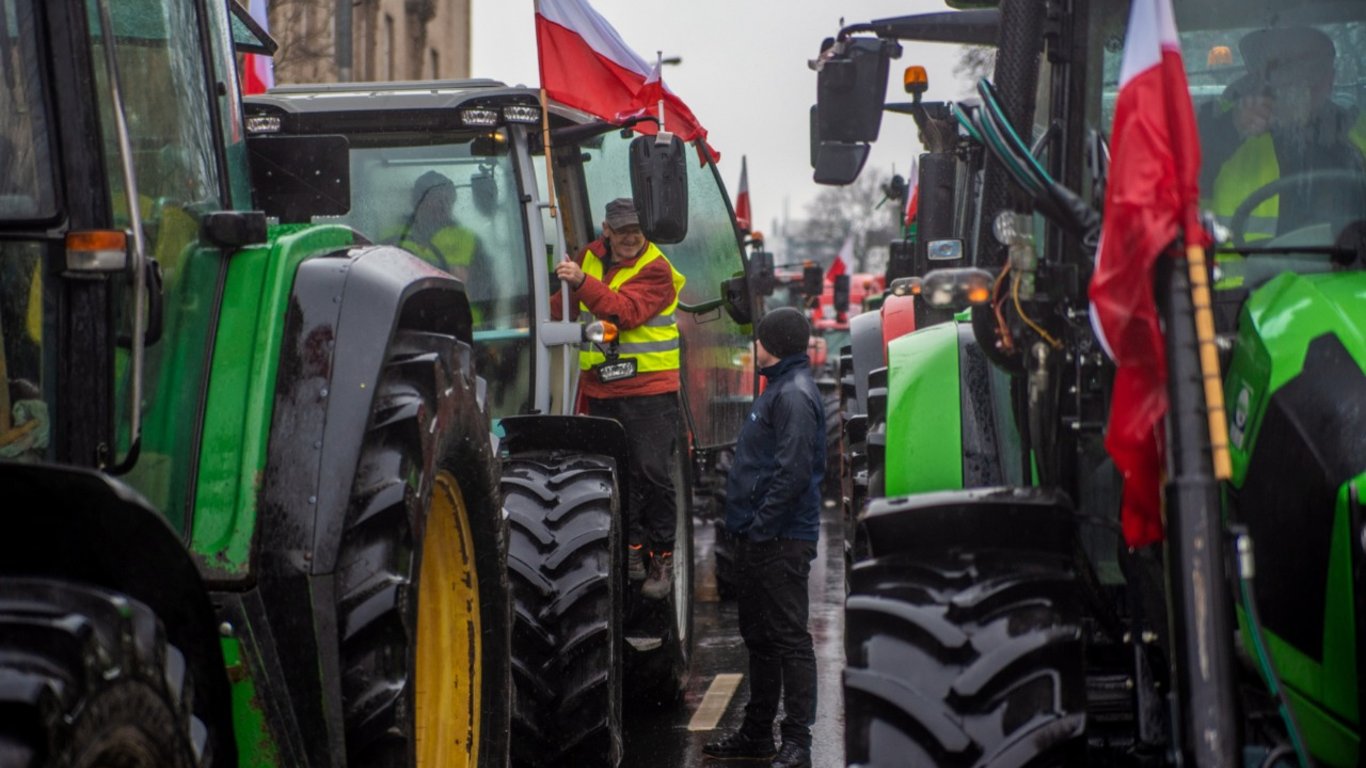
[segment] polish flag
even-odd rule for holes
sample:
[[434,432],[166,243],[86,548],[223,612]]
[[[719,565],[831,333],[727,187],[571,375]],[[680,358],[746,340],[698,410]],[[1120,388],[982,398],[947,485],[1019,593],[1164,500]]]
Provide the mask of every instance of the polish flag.
[[734,210],[737,223],[742,232],[747,233],[751,231],[752,217],[747,172],[747,158],[742,155],[742,161],[739,185]]
[[841,247],[828,269],[825,276],[826,282],[833,281],[835,277],[850,272],[854,261],[854,234],[850,231]]
[[[244,54],[244,70],[242,87],[244,95],[262,94],[274,86],[273,59],[269,56],[258,54]],[[251,16],[261,27],[265,31],[269,32],[269,21],[266,0],[250,0],[248,9]]]
[[1162,421],[1167,405],[1165,352],[1152,289],[1155,262],[1180,234],[1187,245],[1205,244],[1207,237],[1199,224],[1197,207],[1200,154],[1197,131],[1170,0],[1133,0],[1120,74],[1120,85],[1111,135],[1112,158],[1106,191],[1102,234],[1090,287],[1091,319],[1096,335],[1117,366],[1105,444],[1123,478],[1122,527],[1130,547],[1159,542],[1163,536],[1161,489],[1164,463]]
[[[584,0],[536,0],[536,28],[541,85],[549,98],[614,123],[641,114],[658,116],[659,101],[663,100],[665,129],[687,142],[699,139],[705,144],[707,132],[684,102],[663,84],[657,66],[652,67],[625,43],[617,31]],[[643,122],[633,126],[639,132],[652,136],[658,129],[653,123]],[[714,161],[720,155],[707,144]]]
[[912,158],[907,184],[907,203],[904,213],[903,224],[908,227],[915,222],[918,211],[919,185],[918,168],[918,158]]

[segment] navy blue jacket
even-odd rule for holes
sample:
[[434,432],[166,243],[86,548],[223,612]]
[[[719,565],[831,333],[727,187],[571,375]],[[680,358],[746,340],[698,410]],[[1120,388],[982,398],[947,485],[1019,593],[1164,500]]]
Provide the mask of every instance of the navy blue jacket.
[[756,542],[777,538],[816,541],[819,536],[819,517],[826,445],[823,399],[811,375],[805,352],[787,357],[760,372],[769,380],[766,389],[755,401],[748,418],[739,435],[734,460],[728,476],[725,523],[728,530]]

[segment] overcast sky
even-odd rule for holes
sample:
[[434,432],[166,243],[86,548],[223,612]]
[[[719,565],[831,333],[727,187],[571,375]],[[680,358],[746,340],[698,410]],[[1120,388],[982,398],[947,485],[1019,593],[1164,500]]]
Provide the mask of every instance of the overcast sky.
[[[808,112],[815,98],[816,75],[806,63],[817,54],[821,40],[836,33],[842,16],[848,24],[915,13],[949,10],[940,0],[690,0],[681,2],[589,0],[639,55],[653,62],[658,51],[683,58],[681,65],[664,67],[664,80],[690,107],[709,132],[709,139],[722,156],[719,169],[733,199],[739,180],[741,157],[746,155],[755,228],[769,231],[785,214],[799,220],[821,188],[810,180]],[[533,0],[473,0],[472,75],[527,85],[538,84]],[[903,58],[892,63],[888,100],[908,100],[901,90],[901,70],[909,64],[923,64],[931,80],[927,99],[960,98],[970,86],[954,79],[958,46],[906,43]],[[911,118],[888,113],[867,165],[904,174],[919,148]]]

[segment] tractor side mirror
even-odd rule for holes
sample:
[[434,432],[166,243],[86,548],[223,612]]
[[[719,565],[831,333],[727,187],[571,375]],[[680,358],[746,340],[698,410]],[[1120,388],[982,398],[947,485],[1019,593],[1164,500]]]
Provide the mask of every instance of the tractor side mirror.
[[850,295],[851,277],[848,273],[838,275],[834,278],[833,287],[832,305],[838,316],[842,317],[847,314],[850,304]]
[[890,285],[899,278],[914,276],[916,272],[915,251],[915,241],[910,239],[892,240],[889,244],[889,254],[885,274],[885,284]]
[[663,132],[653,136],[639,136],[632,141],[629,148],[629,163],[633,197],[645,235],[655,243],[666,244],[681,242],[686,236],[688,227],[688,194],[685,143],[675,135]]
[[846,185],[852,183],[857,178],[869,155],[871,148],[869,144],[851,144],[831,142],[823,142],[819,144],[813,164],[813,179],[816,183],[826,185]]
[[347,214],[350,209],[350,173],[349,142],[345,136],[331,135],[276,136],[248,136],[247,143],[252,186],[257,206],[268,216],[277,217],[281,223],[308,223],[312,216],[335,216]]
[[836,42],[822,52],[820,57],[812,63],[817,70],[817,102],[819,121],[819,135],[822,141],[853,143],[875,142],[878,137],[888,80],[890,59],[901,57],[902,49],[899,43],[874,37],[858,37]]
[[741,325],[757,322],[762,313],[763,297],[771,294],[775,286],[772,253],[756,250],[750,253],[746,261],[744,274],[725,280],[722,285],[723,302],[727,312],[734,322]]
[[802,293],[809,298],[814,297],[819,298],[823,292],[824,282],[824,273],[821,265],[809,264],[803,267]]

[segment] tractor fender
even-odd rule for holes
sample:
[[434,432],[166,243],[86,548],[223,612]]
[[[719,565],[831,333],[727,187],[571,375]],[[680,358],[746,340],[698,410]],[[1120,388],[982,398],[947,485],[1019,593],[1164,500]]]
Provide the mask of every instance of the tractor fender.
[[[472,342],[472,315],[462,282],[394,246],[365,246],[312,257],[298,265],[283,329],[267,460],[258,500],[259,520],[253,543],[253,571],[265,615],[252,618],[253,626],[264,618],[274,639],[259,649],[265,661],[283,672],[284,680],[259,679],[257,684],[274,690],[264,698],[288,697],[296,723],[324,723],[324,728],[304,727],[302,751],[310,755],[345,755],[341,712],[324,705],[337,678],[336,659],[319,646],[320,638],[338,637],[337,613],[317,607],[335,603],[334,578],[356,473],[387,351],[399,328],[454,336],[467,344]],[[474,377],[472,357],[467,347],[453,376]],[[486,421],[463,435],[462,440],[489,440]]]
[[[349,249],[303,262],[296,273],[277,380],[268,465],[262,495],[262,524],[276,530],[264,537],[274,549],[290,549],[302,557],[307,573],[328,574],[334,570],[352,482],[386,351],[399,327],[452,335],[469,344],[472,340],[470,307],[461,281],[391,245]],[[474,376],[468,354],[462,362],[466,375]]]
[[609,455],[616,463],[620,499],[629,499],[629,454],[626,434],[620,423],[612,419],[580,415],[552,415],[530,414],[505,417],[499,420],[496,432],[501,437],[500,454],[506,456],[536,451],[560,451]]
[[853,317],[849,323],[852,369],[855,386],[857,407],[856,413],[866,413],[868,409],[868,376],[872,370],[887,366],[886,347],[884,342],[882,325],[883,319],[880,312],[866,312]]
[[213,605],[195,564],[179,535],[136,491],[117,480],[91,470],[62,466],[0,463],[0,485],[6,497],[5,514],[0,517],[0,575],[66,579],[116,591],[146,604],[163,622],[168,642],[182,652],[193,681],[196,713],[214,735],[213,755],[225,765],[237,764],[229,689]]
[[1072,555],[1076,532],[1076,522],[1069,497],[1061,491],[1046,488],[998,486],[998,487],[940,491],[893,498],[873,499],[858,523],[872,557],[895,555],[932,556],[967,547],[979,550],[1017,550],[1051,553],[1065,558]]
[[882,331],[884,347],[892,341],[916,330],[916,320],[915,309],[917,298],[913,295],[900,296],[888,295],[884,300],[881,312],[883,318],[882,325]]

